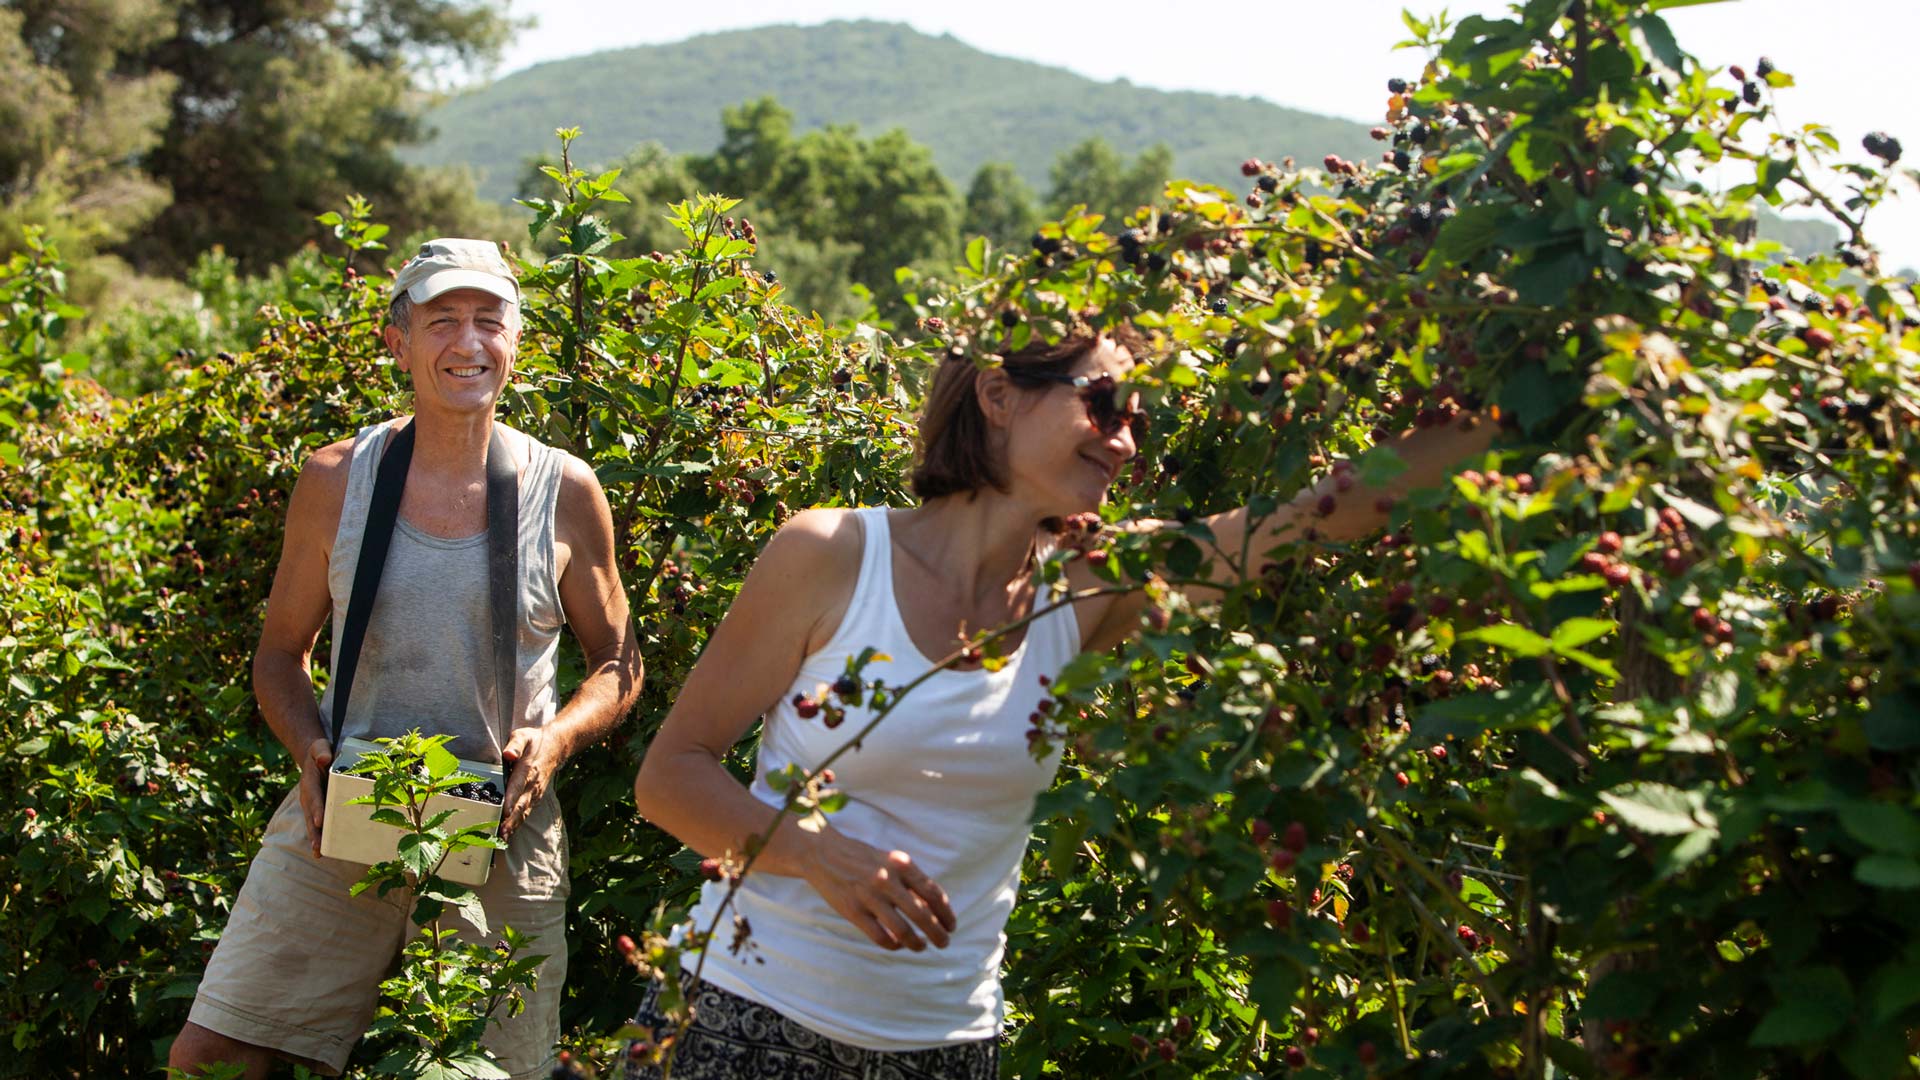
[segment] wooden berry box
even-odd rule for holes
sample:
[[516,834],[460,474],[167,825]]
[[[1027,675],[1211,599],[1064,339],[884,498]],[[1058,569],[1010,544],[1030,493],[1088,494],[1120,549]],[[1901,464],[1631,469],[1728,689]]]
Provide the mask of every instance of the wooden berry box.
[[[371,821],[372,804],[350,805],[354,799],[372,796],[374,784],[368,777],[336,771],[329,774],[321,841],[322,856],[366,865],[395,858],[402,832],[397,826]],[[490,824],[497,829],[504,806],[442,793],[429,799],[426,810],[428,820],[443,810],[455,811],[442,827],[449,831],[475,824]],[[442,862],[439,877],[475,887],[486,882],[496,848],[472,847],[455,851]],[[380,750],[379,745],[369,740],[344,738],[333,767],[351,769],[363,755]],[[458,770],[494,784],[502,793],[505,789],[505,775],[501,766],[461,759]]]

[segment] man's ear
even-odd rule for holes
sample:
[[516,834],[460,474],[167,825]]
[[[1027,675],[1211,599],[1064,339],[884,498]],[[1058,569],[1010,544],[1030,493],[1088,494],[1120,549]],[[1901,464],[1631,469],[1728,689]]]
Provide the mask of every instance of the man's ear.
[[383,329],[383,339],[389,351],[403,372],[410,371],[409,362],[404,348],[405,336],[397,325],[389,323]]
[[996,366],[976,372],[975,393],[978,405],[990,428],[1003,430],[1011,425],[1017,403],[1018,389],[1002,368]]

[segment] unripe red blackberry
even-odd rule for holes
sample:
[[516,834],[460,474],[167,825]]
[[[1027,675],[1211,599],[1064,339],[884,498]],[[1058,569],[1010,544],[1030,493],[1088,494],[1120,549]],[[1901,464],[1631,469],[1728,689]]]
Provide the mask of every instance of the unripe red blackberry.
[[1282,844],[1283,848],[1296,854],[1302,852],[1307,845],[1308,837],[1306,826],[1301,821],[1293,821],[1288,824],[1283,834]]
[[1267,920],[1275,929],[1285,930],[1290,927],[1293,914],[1291,907],[1281,900],[1277,899],[1269,899],[1266,903]]

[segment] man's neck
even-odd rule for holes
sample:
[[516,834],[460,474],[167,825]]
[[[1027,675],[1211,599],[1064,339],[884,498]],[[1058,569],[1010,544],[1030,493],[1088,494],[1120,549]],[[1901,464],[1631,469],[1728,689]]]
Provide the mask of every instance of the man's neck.
[[413,466],[435,474],[456,475],[484,472],[489,444],[492,434],[493,416],[491,410],[484,413],[450,415],[418,412],[414,414],[415,442]]

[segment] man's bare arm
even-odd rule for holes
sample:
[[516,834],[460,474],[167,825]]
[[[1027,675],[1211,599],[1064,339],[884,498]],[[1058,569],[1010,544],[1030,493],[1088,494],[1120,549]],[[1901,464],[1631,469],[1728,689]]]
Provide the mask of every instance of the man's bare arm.
[[586,657],[587,677],[554,719],[541,727],[519,727],[512,732],[503,754],[512,771],[506,793],[502,835],[508,837],[538,802],[561,767],[578,751],[606,737],[633,707],[641,688],[643,666],[624,591],[616,570],[612,513],[598,480],[585,464],[569,457],[562,479],[556,518],[556,535],[572,552],[559,584],[563,611]]

